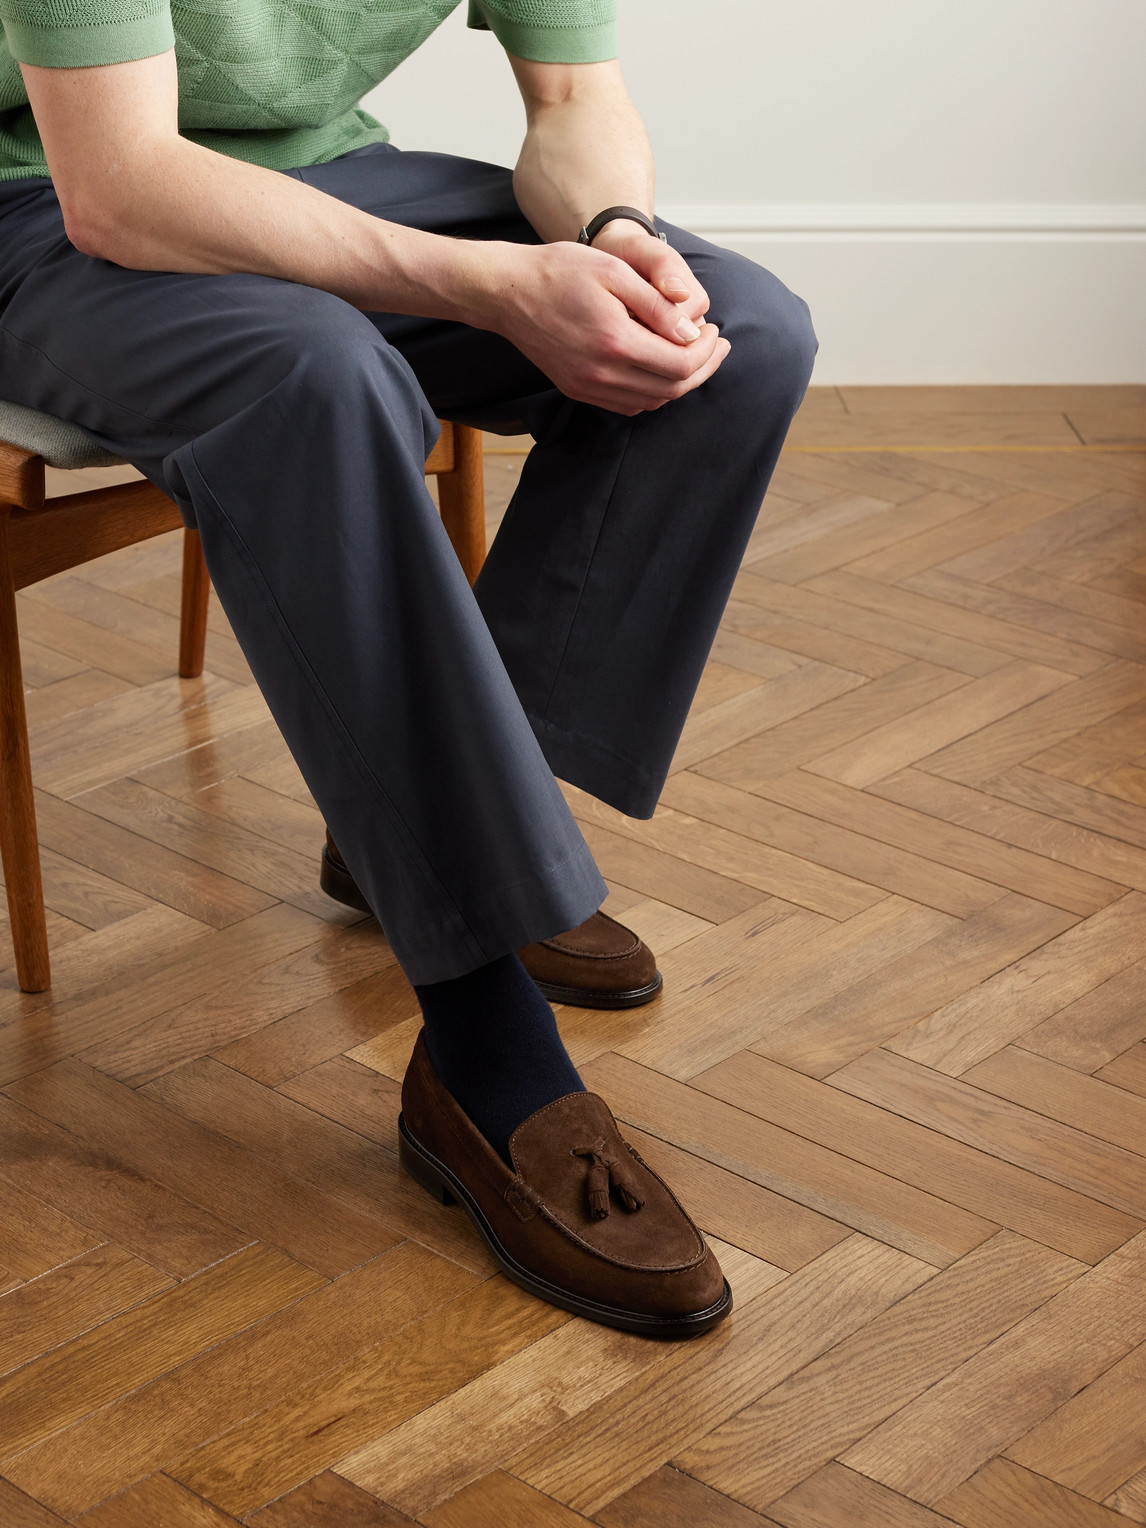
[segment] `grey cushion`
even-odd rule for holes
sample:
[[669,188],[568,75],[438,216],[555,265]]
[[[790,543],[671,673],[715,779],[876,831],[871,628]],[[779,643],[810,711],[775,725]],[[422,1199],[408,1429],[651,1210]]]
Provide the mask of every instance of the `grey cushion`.
[[0,402],[0,440],[43,457],[47,464],[55,468],[72,469],[120,464],[123,460],[95,444],[82,427],[27,407],[9,402]]

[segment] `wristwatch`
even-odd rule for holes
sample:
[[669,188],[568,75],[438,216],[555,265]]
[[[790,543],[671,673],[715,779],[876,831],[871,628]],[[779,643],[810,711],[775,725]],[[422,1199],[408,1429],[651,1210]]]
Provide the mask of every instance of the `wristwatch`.
[[586,225],[580,229],[577,240],[579,244],[591,245],[593,240],[609,222],[620,219],[630,220],[639,224],[652,236],[664,242],[667,238],[663,232],[659,232],[650,218],[640,210],[629,206],[613,206],[600,212]]

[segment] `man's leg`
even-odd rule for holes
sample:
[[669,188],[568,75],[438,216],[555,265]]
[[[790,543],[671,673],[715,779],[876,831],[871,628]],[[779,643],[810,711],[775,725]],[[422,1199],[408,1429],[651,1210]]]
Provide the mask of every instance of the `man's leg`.
[[[661,224],[710,294],[709,316],[733,346],[722,366],[702,387],[675,402],[632,419],[570,401],[500,336],[451,324],[372,314],[377,326],[406,358],[435,410],[441,415],[506,433],[529,432],[536,442],[474,591],[507,671],[553,772],[632,816],[651,816],[792,416],[805,396],[817,345],[806,305],[761,266],[680,229]],[[296,173],[322,189],[394,220],[441,233],[529,242],[537,239],[515,205],[510,171],[470,161],[386,148]]]
[[524,717],[425,487],[422,463],[437,426],[409,365],[366,317],[327,293],[255,276],[203,277],[130,272],[79,254],[67,243],[52,192],[14,187],[0,203],[0,392],[80,423],[164,484],[200,531],[213,580],[266,698],[326,818],[413,982],[425,984],[457,977],[529,942],[574,926],[598,907],[606,891]]
[[634,817],[651,817],[788,428],[809,382],[816,345],[806,306],[762,267],[666,224],[669,241],[682,252],[712,298],[709,318],[732,343],[727,359],[702,387],[661,409],[630,418],[540,397],[529,421],[538,439],[474,591],[522,703],[554,773]]

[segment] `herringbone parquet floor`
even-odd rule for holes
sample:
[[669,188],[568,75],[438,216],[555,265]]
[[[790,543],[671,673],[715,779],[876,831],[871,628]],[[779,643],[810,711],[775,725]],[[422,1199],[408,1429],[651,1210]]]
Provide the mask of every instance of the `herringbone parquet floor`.
[[[1146,389],[822,390],[810,396],[767,502],[657,816],[638,824],[569,792],[622,915],[656,946],[667,985],[657,1004],[628,1013],[560,1012],[574,1058],[718,1243],[739,1299],[733,1319],[695,1344],[660,1345],[595,1327],[531,1300],[499,1276],[466,1222],[398,1175],[398,1082],[414,1036],[416,1006],[376,926],[328,903],[315,886],[321,824],[217,609],[202,681],[175,679],[178,546],[165,538],[26,591],[20,603],[55,973],[51,995],[18,994],[5,940],[0,1022],[0,1517],[8,1528],[226,1528],[393,1528],[414,1519],[433,1528],[763,1528],[1103,1528],[1146,1516]],[[503,505],[521,457],[488,457],[491,511]]]

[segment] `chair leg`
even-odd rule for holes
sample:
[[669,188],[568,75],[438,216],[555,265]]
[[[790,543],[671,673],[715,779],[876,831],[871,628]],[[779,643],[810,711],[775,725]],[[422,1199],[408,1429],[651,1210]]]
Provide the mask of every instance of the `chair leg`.
[[476,429],[454,424],[454,469],[438,476],[439,504],[443,522],[468,580],[472,585],[480,571],[486,552],[484,486],[481,431]]
[[191,678],[200,676],[204,666],[210,581],[203,555],[199,532],[187,527],[184,531],[183,552],[179,671],[180,677]]
[[50,967],[19,646],[13,575],[8,542],[8,510],[0,507],[0,845],[19,986],[27,992],[41,992],[50,986]]

